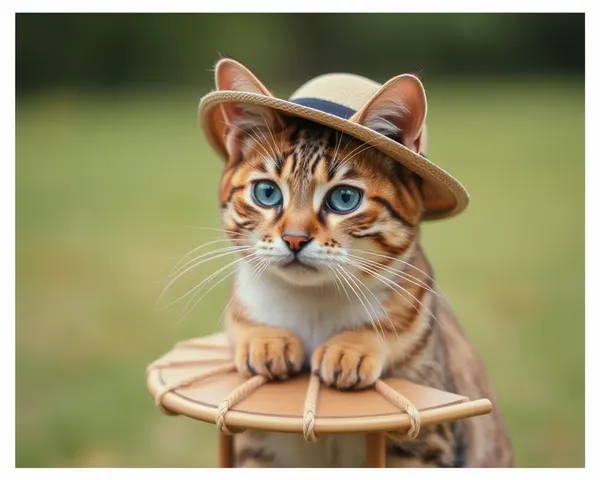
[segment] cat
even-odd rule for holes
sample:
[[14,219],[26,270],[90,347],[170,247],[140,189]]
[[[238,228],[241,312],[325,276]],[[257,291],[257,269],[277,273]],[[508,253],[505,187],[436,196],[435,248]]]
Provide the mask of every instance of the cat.
[[[423,202],[420,176],[372,147],[330,128],[255,105],[224,103],[226,157],[219,192],[222,225],[241,258],[232,285],[231,300],[225,312],[226,331],[234,349],[236,369],[245,376],[262,375],[281,381],[310,368],[327,387],[342,389],[366,389],[382,376],[402,377],[419,384],[475,398],[489,397],[496,406],[491,414],[421,429],[419,436],[411,441],[387,440],[386,467],[505,467],[514,465],[511,444],[481,362],[435,284],[433,271],[419,242]],[[365,461],[365,435],[322,435],[318,444],[307,444],[300,435],[248,431],[235,435],[236,466],[241,467],[362,467]],[[419,79],[406,75],[406,81],[383,90],[367,109],[350,119],[397,140],[418,154],[427,153],[426,98]],[[271,95],[250,71],[236,62],[225,59],[216,64],[217,90],[256,91]]]

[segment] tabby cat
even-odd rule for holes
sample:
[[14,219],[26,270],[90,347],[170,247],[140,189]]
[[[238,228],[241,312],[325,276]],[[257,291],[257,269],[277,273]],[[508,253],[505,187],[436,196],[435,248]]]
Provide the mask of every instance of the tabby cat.
[[[227,124],[225,143],[228,155],[220,185],[221,221],[241,259],[232,286],[232,297],[225,315],[226,330],[234,347],[236,367],[244,375],[260,374],[281,381],[309,367],[327,386],[340,389],[364,389],[384,375],[402,377],[421,384],[475,398],[494,398],[482,364],[437,288],[419,239],[423,205],[420,177],[370,146],[332,129],[256,106],[225,103],[222,110]],[[487,467],[512,466],[513,459],[508,436],[497,408],[489,415],[424,428],[414,441],[387,440],[387,467]],[[239,467],[359,467],[365,464],[365,436],[359,435],[322,436],[317,444],[307,444],[300,435],[248,431],[235,437],[236,463]],[[426,151],[426,99],[420,80],[407,74],[405,80],[385,91],[352,119],[387,136],[395,136],[407,147],[420,154]],[[271,95],[255,76],[237,62],[226,59],[216,64],[217,89],[253,91]]]

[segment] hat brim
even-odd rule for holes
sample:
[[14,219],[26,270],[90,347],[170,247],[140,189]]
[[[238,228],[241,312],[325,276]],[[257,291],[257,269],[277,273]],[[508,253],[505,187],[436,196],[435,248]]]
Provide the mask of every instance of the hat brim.
[[226,126],[222,111],[218,106],[224,103],[232,102],[256,105],[271,108],[285,114],[309,120],[342,132],[370,145],[389,156],[423,178],[423,190],[425,209],[422,220],[432,220],[452,217],[462,212],[468,206],[469,196],[465,188],[448,173],[424,157],[414,152],[397,142],[357,123],[315,109],[277,98],[250,92],[228,91],[216,91],[208,94],[201,99],[198,110],[199,122],[210,144],[224,159],[228,158],[223,139],[223,132]]

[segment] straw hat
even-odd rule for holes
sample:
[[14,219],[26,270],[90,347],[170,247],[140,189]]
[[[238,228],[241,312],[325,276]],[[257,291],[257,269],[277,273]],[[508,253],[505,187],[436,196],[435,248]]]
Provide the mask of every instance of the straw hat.
[[417,77],[407,74],[398,76],[381,85],[369,79],[352,74],[336,73],[319,76],[302,85],[288,100],[276,98],[264,86],[246,67],[231,59],[222,59],[216,66],[216,90],[202,97],[199,107],[199,122],[212,147],[226,159],[228,155],[225,142],[227,123],[234,105],[245,105],[270,108],[287,115],[304,118],[342,132],[369,144],[422,177],[425,212],[423,220],[446,218],[456,215],[466,209],[469,199],[466,189],[446,171],[398,141],[397,136],[387,135],[385,130],[396,127],[404,142],[419,152],[424,143],[427,103],[423,86]]

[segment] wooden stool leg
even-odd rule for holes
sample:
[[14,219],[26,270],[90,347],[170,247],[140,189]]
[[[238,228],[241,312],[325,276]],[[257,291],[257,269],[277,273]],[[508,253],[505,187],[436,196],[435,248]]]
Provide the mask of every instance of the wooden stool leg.
[[234,468],[234,463],[233,435],[225,435],[219,432],[219,468]]
[[369,433],[367,436],[367,468],[385,468],[386,464],[386,438],[384,433]]

